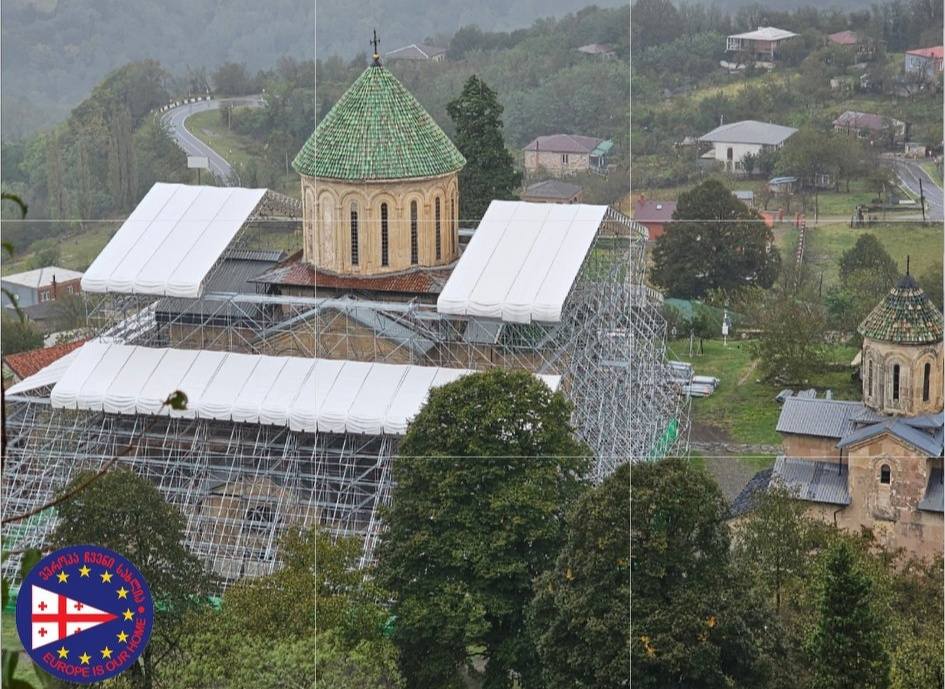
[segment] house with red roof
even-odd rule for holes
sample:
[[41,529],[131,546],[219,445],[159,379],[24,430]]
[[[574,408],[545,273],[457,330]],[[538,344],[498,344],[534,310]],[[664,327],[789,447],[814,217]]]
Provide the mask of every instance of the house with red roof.
[[872,56],[874,49],[874,42],[870,38],[862,36],[853,31],[847,30],[831,34],[826,37],[826,43],[829,45],[848,47],[855,52],[857,60],[865,60]]
[[667,225],[673,221],[673,215],[676,209],[676,201],[662,201],[648,200],[642,193],[633,205],[632,214],[633,220],[647,227],[649,241],[654,241],[664,233]]
[[72,342],[8,355],[2,357],[3,383],[5,387],[31,376],[85,344],[86,338]]
[[923,77],[930,80],[935,78],[937,74],[943,73],[943,46],[937,46],[906,51],[904,62],[904,71],[907,77]]

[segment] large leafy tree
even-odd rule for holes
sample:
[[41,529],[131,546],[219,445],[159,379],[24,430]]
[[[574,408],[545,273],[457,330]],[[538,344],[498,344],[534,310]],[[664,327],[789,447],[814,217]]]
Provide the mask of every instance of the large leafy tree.
[[154,638],[135,666],[127,671],[128,679],[135,687],[153,687],[155,677],[178,644],[181,634],[180,622],[189,612],[206,607],[209,581],[199,561],[184,545],[185,518],[177,508],[167,503],[150,481],[128,469],[117,469],[97,478],[90,472],[81,472],[63,490],[62,495],[72,495],[58,506],[59,521],[52,536],[52,546],[61,547],[78,543],[96,544],[119,552],[136,565],[148,583],[156,603]]
[[679,459],[668,459],[634,465],[631,511],[631,569],[632,583],[631,658],[634,686],[657,689],[710,688],[763,686],[765,667],[761,654],[767,617],[745,580],[733,564],[727,522],[728,506],[715,481],[706,473]]
[[752,343],[752,348],[759,361],[759,369],[764,380],[787,384],[803,384],[815,373],[821,371],[826,362],[827,353],[826,340],[826,323],[823,306],[789,293],[778,292],[771,295],[765,301],[764,310],[760,313],[759,322],[762,332],[759,338]]
[[854,246],[843,252],[840,258],[839,274],[842,283],[846,284],[850,277],[861,271],[865,271],[875,276],[879,283],[877,288],[887,291],[893,286],[899,275],[899,270],[895,262],[875,236],[869,232],[859,236]]
[[558,557],[554,568],[537,579],[535,585],[536,596],[531,608],[531,620],[540,655],[545,685],[549,689],[582,686],[601,688],[623,686],[631,672],[630,587],[631,522],[630,467],[629,463],[620,468],[600,485],[584,494],[569,514],[567,540]]
[[493,199],[515,199],[514,191],[521,181],[521,174],[514,169],[512,156],[504,145],[501,115],[503,110],[496,93],[474,74],[466,81],[461,94],[447,105],[447,111],[456,126],[455,143],[468,162],[459,174],[460,192],[460,216],[462,220],[478,223]]
[[711,289],[736,289],[751,285],[771,287],[780,269],[780,256],[773,244],[773,235],[757,213],[743,204],[717,180],[709,180],[680,195],[673,221],[655,244],[653,279],[673,297],[689,298],[702,296]]
[[808,643],[816,689],[884,689],[889,686],[890,662],[884,643],[883,634],[885,623],[873,604],[874,584],[869,574],[858,561],[856,551],[848,542],[841,540],[833,545],[825,555],[819,582],[817,619],[809,638]]
[[497,370],[467,376],[432,392],[428,401],[412,423],[394,463],[392,505],[385,518],[387,529],[380,546],[377,576],[393,598],[397,623],[395,635],[407,684],[417,689],[459,686],[459,668],[477,653],[486,658],[484,688],[510,687],[510,671],[518,672],[523,686],[535,686],[538,666],[533,644],[525,626],[525,613],[532,596],[532,580],[552,566],[564,538],[564,514],[582,489],[589,449],[574,439],[569,421],[570,409],[565,399],[529,373]]

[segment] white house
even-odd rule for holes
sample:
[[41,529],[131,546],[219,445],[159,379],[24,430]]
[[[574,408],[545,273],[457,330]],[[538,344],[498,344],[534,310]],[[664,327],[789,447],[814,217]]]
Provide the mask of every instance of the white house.
[[5,276],[0,281],[4,290],[2,297],[3,306],[12,306],[10,299],[11,294],[20,308],[55,300],[59,297],[77,294],[81,291],[80,284],[83,273],[55,266],[49,266]]
[[744,53],[756,60],[773,61],[777,59],[784,42],[799,35],[792,32],[772,27],[758,27],[758,30],[727,36],[726,51],[734,53]]
[[742,162],[746,154],[758,155],[762,150],[781,148],[784,142],[798,130],[794,128],[751,120],[746,120],[719,126],[698,139],[713,144],[713,149],[707,156],[723,163],[726,170],[733,173],[742,171]]

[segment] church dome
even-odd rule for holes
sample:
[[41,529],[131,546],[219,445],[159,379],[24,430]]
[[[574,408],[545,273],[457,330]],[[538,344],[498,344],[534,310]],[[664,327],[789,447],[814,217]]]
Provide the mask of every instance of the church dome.
[[863,337],[878,341],[906,345],[920,345],[937,343],[943,340],[943,316],[911,276],[907,274],[899,280],[897,284],[860,324],[858,331]]
[[380,181],[438,176],[457,171],[464,166],[466,161],[444,132],[405,87],[383,66],[375,64],[366,69],[324,118],[293,161],[293,166],[298,173],[311,177],[351,181]]

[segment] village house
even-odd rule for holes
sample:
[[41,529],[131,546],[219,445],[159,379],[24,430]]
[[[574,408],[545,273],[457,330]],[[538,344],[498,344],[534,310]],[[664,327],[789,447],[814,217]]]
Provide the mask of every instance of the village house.
[[654,241],[664,234],[667,225],[673,222],[673,216],[677,205],[675,201],[660,201],[648,200],[642,193],[634,204],[632,211],[632,219],[647,228],[649,241]]
[[566,134],[539,136],[523,148],[524,156],[524,167],[527,174],[532,175],[544,172],[556,176],[561,176],[590,171],[604,173],[607,166],[607,157],[613,146],[613,142],[594,137]]
[[602,59],[612,59],[616,58],[616,53],[612,46],[605,44],[593,43],[576,48],[576,51],[588,55],[598,57]]
[[582,202],[583,192],[580,186],[558,180],[552,179],[535,183],[527,187],[521,194],[521,199],[528,202],[573,204]]
[[13,306],[7,293],[12,294],[18,306],[25,307],[54,300],[61,297],[80,293],[80,283],[83,273],[54,266],[49,266],[1,277],[0,282],[4,290],[2,304],[6,307]]
[[37,373],[69,354],[83,345],[86,339],[82,338],[72,342],[7,355],[2,357],[2,376],[4,389]]
[[867,139],[872,143],[883,141],[891,144],[903,140],[906,136],[908,127],[906,123],[900,120],[871,113],[866,113],[855,111],[846,111],[833,121],[833,127],[835,131]]
[[423,44],[413,44],[388,52],[385,56],[385,60],[392,61],[399,60],[439,62],[446,60],[447,49]]
[[931,80],[943,71],[943,45],[906,51],[904,62],[904,72],[907,77],[920,78]]
[[943,554],[943,396],[943,317],[908,272],[858,327],[863,339],[861,354],[862,402],[798,397],[786,397],[777,425],[784,451],[768,474],[758,474],[735,503],[744,506],[746,493],[775,484],[782,485],[808,504],[808,514],[853,532],[868,531],[884,546],[905,549],[909,554],[924,557]]
[[862,37],[854,31],[846,30],[828,35],[826,40],[827,44],[849,47],[851,50],[855,50],[855,57],[858,62],[869,59],[874,54],[874,44],[872,40],[867,37]]
[[726,43],[726,52],[746,55],[752,59],[770,62],[776,61],[785,42],[798,35],[794,33],[773,27],[758,27],[757,30],[728,36]]
[[746,154],[756,155],[764,150],[781,148],[788,138],[798,131],[794,128],[751,120],[746,120],[719,126],[701,137],[699,141],[711,143],[713,147],[705,156],[722,163],[727,171],[733,173],[744,173],[743,160]]

